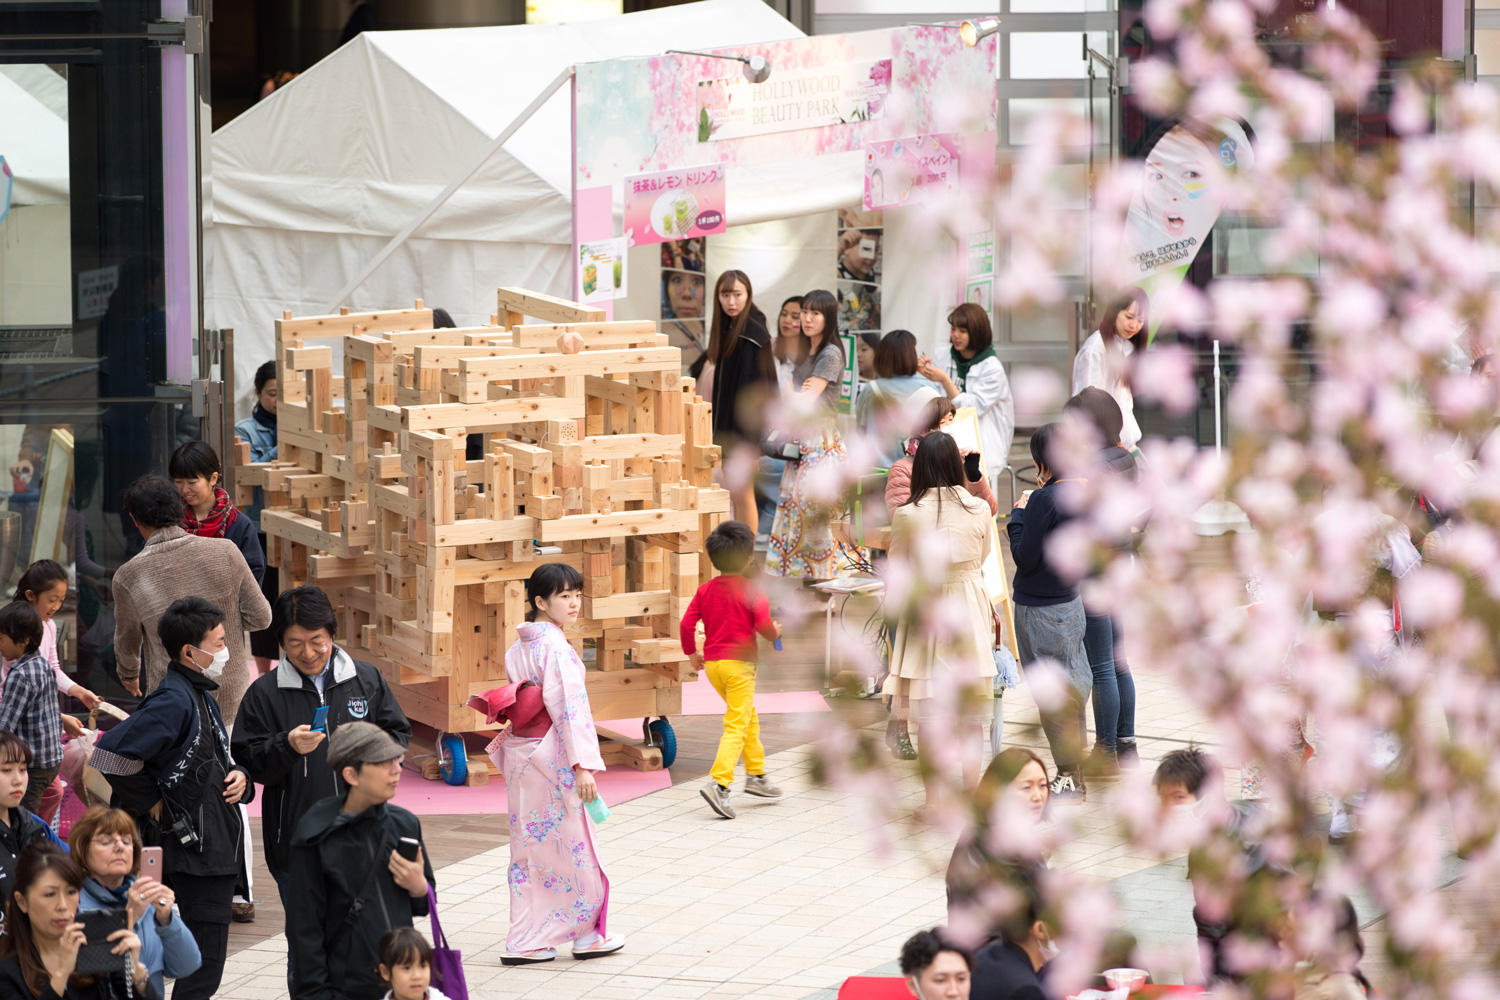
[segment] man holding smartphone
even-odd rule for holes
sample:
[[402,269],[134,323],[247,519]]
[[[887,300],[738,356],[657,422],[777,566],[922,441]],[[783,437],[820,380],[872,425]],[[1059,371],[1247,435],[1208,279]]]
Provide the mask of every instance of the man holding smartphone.
[[429,914],[428,888],[433,882],[433,872],[422,848],[420,821],[411,812],[391,804],[399,783],[406,749],[375,725],[359,721],[346,723],[333,735],[327,755],[329,766],[335,768],[346,791],[315,803],[299,823],[290,848],[290,880],[287,890],[287,939],[290,947],[291,995],[301,1000],[379,1000],[387,989],[377,974],[377,943],[387,930],[412,926],[412,918]]
[[274,603],[271,631],[284,654],[274,670],[256,679],[244,695],[230,742],[235,759],[246,767],[252,780],[264,786],[261,840],[269,870],[276,881],[286,910],[290,842],[300,820],[318,800],[347,791],[337,773],[328,766],[328,741],[340,727],[355,720],[374,723],[403,748],[410,741],[411,727],[383,677],[374,666],[354,659],[334,643],[337,615],[323,590],[308,584],[283,592]]
[[89,761],[112,784],[114,804],[128,812],[139,826],[144,843],[163,847],[164,880],[175,894],[184,921],[197,943],[203,962],[196,972],[175,981],[173,1000],[206,1000],[218,990],[226,957],[232,900],[237,886],[246,879],[240,804],[251,800],[254,790],[244,769],[235,765],[230,755],[229,740],[213,694],[229,657],[224,613],[202,598],[190,597],[175,601],[161,616],[156,631],[171,661],[164,678],[132,715],[101,737]]

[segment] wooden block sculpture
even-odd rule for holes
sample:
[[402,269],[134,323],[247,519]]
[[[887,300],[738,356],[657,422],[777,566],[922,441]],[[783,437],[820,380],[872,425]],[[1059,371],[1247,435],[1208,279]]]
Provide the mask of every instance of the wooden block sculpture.
[[[677,625],[697,585],[712,574],[702,540],[730,511],[729,494],[711,483],[720,450],[712,443],[710,408],[681,374],[680,353],[652,322],[605,322],[597,310],[527,292],[502,288],[492,326],[433,330],[431,310],[419,303],[411,310],[282,319],[276,323],[279,459],[240,468],[236,485],[243,502],[254,485],[266,491],[262,526],[284,587],[310,581],[328,590],[340,612],[340,641],[384,671],[409,717],[450,734],[487,729],[483,717],[465,705],[469,697],[505,682],[504,655],[525,616],[524,580],[545,559],[568,562],[584,577],[583,611],[570,637],[587,659],[590,701],[598,719],[662,717],[681,711],[681,681],[694,677],[677,637]],[[647,770],[662,766],[660,750],[607,736],[605,760]],[[466,437],[483,434],[483,458],[466,462]],[[343,375],[333,375],[334,345],[342,347]]]

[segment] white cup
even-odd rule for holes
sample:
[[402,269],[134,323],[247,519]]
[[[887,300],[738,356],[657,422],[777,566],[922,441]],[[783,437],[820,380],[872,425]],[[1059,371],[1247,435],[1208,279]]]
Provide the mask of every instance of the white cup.
[[1113,990],[1125,989],[1130,991],[1134,991],[1144,985],[1149,973],[1145,970],[1134,968],[1114,968],[1103,971],[1103,975],[1108,986]]

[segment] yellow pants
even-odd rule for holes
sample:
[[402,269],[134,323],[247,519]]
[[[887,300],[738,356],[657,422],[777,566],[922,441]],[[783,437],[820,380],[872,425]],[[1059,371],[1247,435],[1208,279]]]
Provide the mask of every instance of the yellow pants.
[[756,663],[734,660],[717,660],[704,662],[704,668],[711,684],[726,702],[723,733],[711,772],[712,780],[726,788],[733,783],[737,764],[743,753],[746,775],[762,775],[765,768],[765,752],[759,736],[759,721],[754,702]]

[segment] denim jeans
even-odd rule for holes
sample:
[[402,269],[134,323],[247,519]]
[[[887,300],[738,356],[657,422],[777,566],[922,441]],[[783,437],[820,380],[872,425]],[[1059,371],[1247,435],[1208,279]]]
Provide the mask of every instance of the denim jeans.
[[758,543],[761,536],[768,540],[779,497],[781,479],[787,463],[785,460],[763,455],[758,460],[755,479],[755,492],[759,522]]
[[1093,709],[1096,743],[1115,751],[1120,743],[1134,741],[1135,686],[1127,665],[1119,653],[1121,633],[1117,624],[1107,615],[1086,614],[1084,644],[1093,680]]
[[1092,680],[1084,647],[1085,615],[1081,600],[1077,597],[1059,605],[1039,606],[1015,605],[1016,635],[1024,672],[1029,672],[1037,659],[1050,658],[1060,665],[1067,678],[1065,702],[1054,710],[1040,712],[1042,727],[1058,771],[1072,773],[1077,771],[1087,736],[1084,708],[1092,685]]

